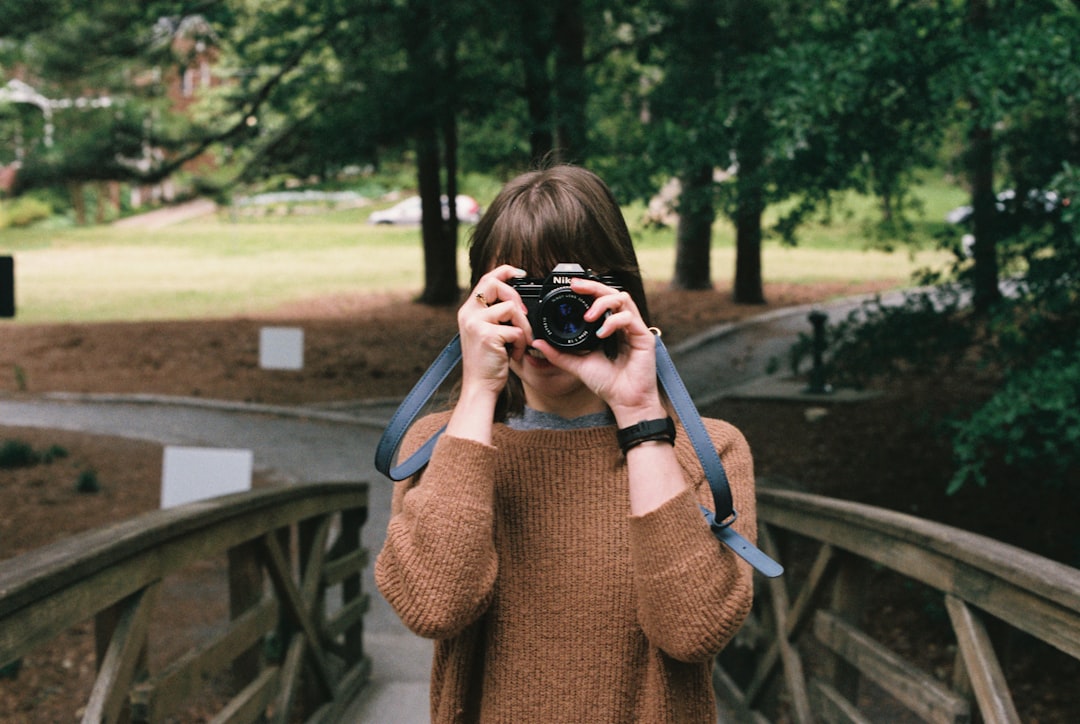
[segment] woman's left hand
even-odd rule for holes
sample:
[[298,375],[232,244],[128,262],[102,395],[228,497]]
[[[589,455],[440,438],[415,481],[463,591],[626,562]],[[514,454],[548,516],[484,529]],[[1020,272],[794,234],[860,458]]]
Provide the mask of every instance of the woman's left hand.
[[574,279],[571,283],[572,290],[579,294],[594,297],[594,302],[584,316],[587,321],[594,322],[609,314],[596,334],[604,340],[617,334],[618,354],[611,360],[599,349],[585,355],[559,350],[540,338],[532,343],[553,365],[576,376],[608,405],[619,422],[628,424],[664,415],[657,383],[654,334],[646,325],[635,303],[628,293],[616,290],[599,282],[586,279]]

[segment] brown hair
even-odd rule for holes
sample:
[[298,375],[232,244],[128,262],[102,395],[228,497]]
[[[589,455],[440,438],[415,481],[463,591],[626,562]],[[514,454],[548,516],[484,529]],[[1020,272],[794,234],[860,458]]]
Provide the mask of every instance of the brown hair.
[[[472,287],[482,275],[501,264],[510,264],[525,270],[530,277],[543,278],[559,263],[576,263],[599,274],[611,275],[633,299],[648,325],[649,316],[641,274],[631,238],[620,208],[608,186],[594,173],[576,166],[558,165],[522,174],[505,185],[474,228],[469,249]],[[512,375],[497,417],[502,418],[509,411],[518,411],[523,403],[519,381]]]

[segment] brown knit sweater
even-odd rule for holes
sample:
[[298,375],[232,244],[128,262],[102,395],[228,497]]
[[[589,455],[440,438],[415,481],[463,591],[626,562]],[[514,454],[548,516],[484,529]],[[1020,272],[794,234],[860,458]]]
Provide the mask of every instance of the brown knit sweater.
[[[675,449],[689,485],[688,490],[645,516],[630,516],[626,465],[611,426],[577,430],[514,430],[496,424],[492,446],[443,435],[422,475],[396,484],[387,538],[374,569],[379,589],[411,631],[436,640],[431,686],[432,722],[589,723],[716,722],[710,662],[742,624],[753,600],[751,568],[712,537],[697,502],[713,508],[708,484],[684,431],[680,427]],[[741,535],[755,539],[756,525],[751,454],[742,434],[725,422],[705,420],[729,476]],[[442,413],[417,422],[402,447],[406,456],[447,421]]]

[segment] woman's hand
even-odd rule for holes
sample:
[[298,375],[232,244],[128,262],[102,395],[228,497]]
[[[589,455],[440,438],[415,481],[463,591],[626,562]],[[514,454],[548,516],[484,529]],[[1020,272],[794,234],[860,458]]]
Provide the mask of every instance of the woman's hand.
[[526,272],[510,265],[502,265],[482,276],[459,310],[457,317],[462,353],[462,373],[461,394],[447,429],[447,434],[489,443],[495,404],[508,379],[510,358],[520,360],[532,339],[525,306],[516,290],[507,283],[510,278],[526,276]]
[[662,405],[658,388],[655,357],[655,337],[645,323],[631,296],[596,281],[585,279],[573,279],[570,286],[576,293],[594,297],[594,302],[584,316],[587,321],[594,322],[608,315],[596,334],[604,340],[618,334],[618,353],[612,360],[599,350],[583,355],[558,350],[543,339],[532,343],[552,364],[576,376],[608,405],[620,427],[667,415]]

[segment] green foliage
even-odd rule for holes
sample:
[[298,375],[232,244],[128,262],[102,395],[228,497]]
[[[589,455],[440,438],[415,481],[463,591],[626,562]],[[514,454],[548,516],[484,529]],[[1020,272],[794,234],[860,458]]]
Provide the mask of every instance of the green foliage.
[[85,469],[80,472],[76,479],[75,488],[77,492],[84,494],[92,494],[100,492],[101,486],[97,472],[93,469]]
[[48,447],[41,455],[42,462],[51,463],[59,459],[66,458],[69,454],[67,450],[62,446],[54,444]]
[[[858,384],[875,375],[909,371],[931,374],[966,355],[979,359],[983,369],[1000,378],[1000,385],[972,414],[949,421],[955,466],[947,491],[953,495],[966,486],[993,487],[1027,495],[1045,495],[1063,505],[1080,503],[1080,240],[1080,212],[1070,200],[1080,198],[1080,168],[1066,163],[1049,184],[1064,201],[1053,213],[1017,214],[998,245],[1002,265],[1018,273],[1009,283],[1009,291],[989,316],[978,316],[966,311],[961,294],[947,298],[927,293],[909,296],[905,304],[885,309],[874,303],[831,328],[830,380]],[[804,338],[792,355],[805,355],[810,341]],[[957,264],[963,281],[966,261]]]
[[9,469],[32,466],[40,462],[40,456],[29,443],[15,439],[9,439],[0,443],[0,469]]
[[[869,300],[853,311],[845,319],[826,327],[826,342],[825,377],[832,383],[844,386],[863,387],[872,377],[907,372],[927,374],[937,369],[948,360],[958,360],[973,342],[973,331],[962,310],[960,290],[955,285],[905,292],[902,304],[886,303],[879,297]],[[808,334],[800,334],[800,339],[791,349],[791,368],[795,374],[812,350],[813,340]]]
[[60,445],[52,445],[43,451],[37,451],[30,444],[18,439],[9,439],[0,442],[0,469],[8,469],[31,466],[41,463],[51,463],[59,459],[67,457],[68,451]]
[[954,423],[953,449],[957,467],[947,491],[952,495],[969,482],[986,487],[992,470],[1004,474],[998,483],[1018,478],[1028,484],[1053,489],[1075,486],[1080,478],[1080,342],[1070,350],[1053,349],[1031,367],[1019,368],[1012,372],[998,392],[969,418]]
[[47,219],[52,215],[53,210],[50,204],[35,197],[24,195],[10,201],[0,203],[0,228],[11,227],[25,227]]
[[22,660],[21,658],[1,667],[0,668],[0,679],[15,680],[17,679],[22,667]]
[[[1005,480],[1021,480],[1050,489],[1074,488],[1080,498],[1080,364],[1080,213],[1071,202],[1051,217],[1039,217],[1023,227],[1023,232],[1007,239],[1003,250],[1023,262],[1024,276],[1019,280],[1016,294],[1004,302],[990,321],[993,346],[988,352],[1004,370],[1004,383],[989,401],[968,419],[955,422],[954,454],[958,467],[948,489],[953,493],[970,482],[984,487],[997,474]],[[1080,199],[1080,168],[1067,164],[1051,183],[1063,198]]]

